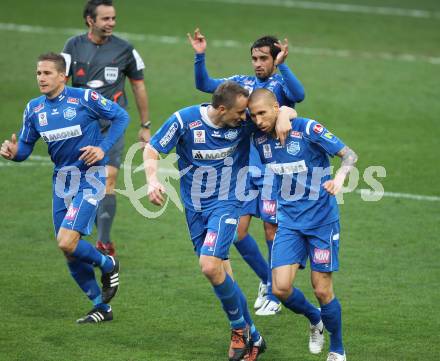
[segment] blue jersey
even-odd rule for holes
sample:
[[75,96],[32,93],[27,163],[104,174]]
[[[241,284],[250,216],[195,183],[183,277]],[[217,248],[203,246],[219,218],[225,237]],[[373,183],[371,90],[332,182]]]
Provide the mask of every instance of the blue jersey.
[[313,120],[302,118],[295,118],[292,122],[292,130],[286,141],[286,145],[282,146],[276,139],[261,131],[257,131],[253,137],[253,142],[258,151],[261,160],[266,166],[266,175],[274,174],[279,187],[277,191],[278,208],[277,212],[278,224],[291,229],[310,229],[337,221],[339,218],[338,209],[335,197],[329,194],[322,186],[326,181],[331,179],[331,171],[329,157],[338,153],[345,146],[342,142],[320,124]]
[[207,114],[208,104],[201,104],[182,109],[172,115],[162,126],[152,138],[150,143],[158,152],[167,154],[175,147],[179,157],[178,166],[180,171],[185,170],[180,180],[180,189],[185,208],[196,211],[210,210],[219,206],[219,201],[236,203],[244,191],[248,160],[250,140],[250,133],[256,128],[250,120],[243,122],[237,127],[216,127],[210,120]]
[[[48,152],[55,166],[55,172],[64,167],[77,167],[81,172],[85,172],[89,167],[79,158],[82,153],[79,149],[86,146],[99,146],[106,153],[123,133],[128,125],[129,119],[128,113],[117,104],[103,97],[94,91],[77,88],[65,87],[62,93],[54,99],[49,99],[44,95],[32,100],[27,104],[23,117],[23,125],[19,137],[19,151],[14,160],[21,161],[27,158],[31,152],[36,141],[41,137],[48,144]],[[107,135],[103,136],[100,131],[98,119],[106,119],[112,121],[112,125]],[[106,158],[93,165],[105,165]]]

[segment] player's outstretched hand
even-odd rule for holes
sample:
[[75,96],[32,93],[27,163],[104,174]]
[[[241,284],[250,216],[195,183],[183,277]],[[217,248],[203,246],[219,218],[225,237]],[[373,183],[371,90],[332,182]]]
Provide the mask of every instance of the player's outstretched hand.
[[323,184],[324,189],[330,194],[333,195],[337,195],[342,188],[343,184],[342,183],[335,180],[336,179],[332,179],[327,181]]
[[148,182],[148,187],[147,194],[150,202],[156,205],[161,206],[163,205],[164,201],[165,188],[160,182],[156,181],[152,181],[150,180],[149,184]]
[[103,159],[105,155],[104,151],[99,147],[95,146],[87,146],[80,149],[83,153],[82,154],[79,158],[79,160],[83,160],[88,166],[92,165],[99,161]]
[[2,143],[0,151],[0,155],[6,159],[10,160],[15,158],[16,155],[18,150],[18,147],[16,134],[12,134],[11,139],[12,140],[6,140]]
[[205,36],[201,34],[199,28],[196,28],[194,32],[194,38],[193,38],[190,33],[187,33],[187,37],[193,48],[196,53],[199,54],[205,53],[207,45],[207,42]]
[[292,108],[286,106],[282,106],[279,111],[275,127],[276,137],[284,147],[285,142],[288,137],[291,130],[292,129],[291,120],[297,117],[297,112]]
[[275,60],[275,65],[277,66],[283,63],[287,57],[288,55],[288,40],[286,37],[283,42],[280,41],[274,44],[274,45],[280,49],[280,51],[277,55],[276,59]]

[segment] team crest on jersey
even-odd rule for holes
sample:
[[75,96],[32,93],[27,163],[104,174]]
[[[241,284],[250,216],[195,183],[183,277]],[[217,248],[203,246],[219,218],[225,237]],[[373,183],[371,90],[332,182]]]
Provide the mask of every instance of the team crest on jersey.
[[71,107],[67,107],[69,108],[64,109],[63,114],[64,118],[68,120],[71,120],[75,118],[77,113],[75,109]]
[[290,141],[286,146],[286,149],[289,154],[294,155],[298,154],[300,150],[300,146],[299,142]]
[[260,137],[255,140],[257,145],[259,145],[267,141],[267,137],[268,136],[264,135]]
[[195,130],[194,132],[193,130],[194,136],[194,143],[206,143],[205,134],[205,130]]
[[104,77],[107,82],[107,83],[111,84],[115,83],[118,78],[118,67],[105,67],[104,70]]
[[90,96],[92,100],[97,101],[99,98],[99,94],[95,91],[91,91]]
[[40,111],[44,108],[44,103],[39,104],[38,106],[34,107],[33,111],[36,113]]
[[265,158],[270,158],[272,157],[272,153],[270,144],[263,144],[263,154]]
[[39,124],[40,126],[44,126],[48,125],[47,114],[46,112],[41,112],[43,113],[39,113],[38,116]]
[[229,129],[224,135],[225,138],[231,141],[234,140],[238,137],[238,130],[236,129]]
[[189,128],[191,129],[196,128],[202,126],[202,122],[199,120],[195,121],[194,121],[190,123],[189,124]]
[[292,130],[290,134],[291,137],[295,138],[302,139],[302,132],[294,131]]
[[77,105],[79,104],[79,100],[78,98],[68,97],[67,99],[67,103]]

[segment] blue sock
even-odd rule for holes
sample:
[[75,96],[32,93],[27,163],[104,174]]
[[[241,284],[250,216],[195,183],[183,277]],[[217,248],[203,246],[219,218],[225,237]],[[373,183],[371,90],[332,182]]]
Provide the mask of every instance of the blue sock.
[[92,302],[96,305],[102,302],[101,290],[96,281],[94,270],[92,266],[77,259],[67,261],[68,267],[70,271],[71,275],[82,290]]
[[344,354],[344,349],[342,341],[342,325],[341,306],[337,298],[334,298],[331,302],[325,305],[321,305],[321,315],[323,323],[325,327],[328,331],[330,335],[330,351],[335,352],[340,354]]
[[109,257],[102,254],[93,246],[85,240],[80,239],[75,250],[71,255],[72,256],[83,262],[91,265],[100,267],[103,273],[107,273],[111,271],[113,267],[113,263]]
[[236,291],[239,295],[243,314],[243,316],[247,324],[249,325],[250,329],[251,339],[254,341],[258,341],[260,337],[260,335],[254,324],[249,312],[246,298],[245,296],[238,285],[237,282],[234,283]]
[[268,266],[266,261],[261,253],[255,240],[249,233],[243,239],[239,241],[237,240],[234,244],[241,256],[257,275],[261,280],[265,284],[267,284],[267,270]]
[[267,286],[267,299],[275,302],[280,303],[280,301],[273,295],[272,288],[272,273],[271,266],[272,252],[273,240],[266,240],[266,242],[268,249],[268,271],[267,279],[268,277]]
[[234,282],[230,276],[227,273],[226,276],[225,281],[221,284],[213,287],[216,295],[221,302],[224,310],[229,320],[230,324],[233,329],[241,329],[246,327],[246,322],[243,316],[239,294],[236,291],[234,284]]
[[321,319],[321,314],[318,308],[313,305],[307,300],[302,292],[297,288],[293,288],[293,292],[290,295],[287,300],[283,302],[285,306],[297,314],[301,314],[307,317],[312,325],[318,324]]

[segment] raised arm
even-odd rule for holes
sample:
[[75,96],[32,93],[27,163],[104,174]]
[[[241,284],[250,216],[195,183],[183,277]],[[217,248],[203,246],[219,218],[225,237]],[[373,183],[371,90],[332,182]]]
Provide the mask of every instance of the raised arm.
[[292,128],[291,124],[291,120],[297,117],[297,113],[295,109],[285,106],[281,106],[277,119],[275,129],[277,137],[282,145],[285,145],[285,142]]
[[194,32],[194,36],[193,38],[189,32],[187,35],[188,39],[193,48],[195,52],[195,61],[194,66],[195,84],[197,89],[201,91],[209,93],[213,93],[218,86],[225,80],[219,79],[210,78],[208,72],[206,68],[205,59],[205,55],[207,44],[205,36],[201,34],[198,27]]
[[287,98],[294,102],[301,102],[305,97],[305,91],[303,86],[298,79],[290,69],[285,62],[288,55],[288,42],[287,37],[283,42],[279,42],[275,44],[280,50],[275,61],[279,71],[284,80],[288,91],[286,94]]

